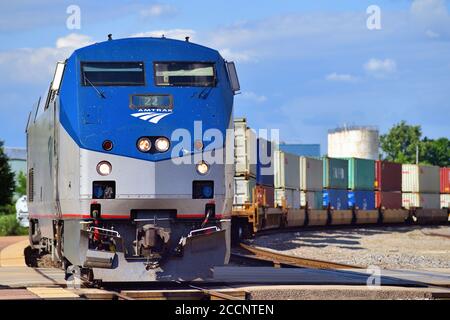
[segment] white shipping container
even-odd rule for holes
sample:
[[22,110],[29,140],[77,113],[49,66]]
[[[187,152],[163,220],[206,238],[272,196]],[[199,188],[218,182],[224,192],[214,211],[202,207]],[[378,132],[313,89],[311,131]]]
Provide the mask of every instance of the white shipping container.
[[274,154],[274,178],[275,188],[280,188],[299,189],[300,185],[300,174],[299,157],[295,155],[287,153],[277,150]]
[[282,206],[283,200],[284,198],[286,201],[286,205],[288,208],[299,209],[300,207],[300,192],[299,190],[289,189],[275,189],[275,202],[276,206]]
[[323,162],[321,159],[317,159],[305,157],[300,157],[300,189],[304,191],[321,191],[323,188]]
[[441,194],[440,197],[440,208],[450,208],[450,194]]
[[300,203],[301,207],[306,207],[307,202],[308,204],[308,208],[311,209],[322,209],[323,203],[323,195],[321,191],[301,191],[300,194]]
[[247,179],[244,177],[234,177],[234,198],[233,205],[237,206],[241,206],[247,204],[245,203],[251,204],[253,201],[253,190],[256,186],[256,179],[251,177]]
[[440,208],[440,195],[432,193],[402,193],[402,206],[408,209],[412,207],[418,207],[426,209],[435,209]]
[[410,164],[402,164],[402,192],[436,193],[440,193],[440,180],[439,167],[437,166],[416,165]]
[[257,148],[257,142],[256,133],[252,130],[247,127],[246,119],[234,119],[234,138],[235,175],[248,175],[256,177],[256,166],[257,160],[256,156]]

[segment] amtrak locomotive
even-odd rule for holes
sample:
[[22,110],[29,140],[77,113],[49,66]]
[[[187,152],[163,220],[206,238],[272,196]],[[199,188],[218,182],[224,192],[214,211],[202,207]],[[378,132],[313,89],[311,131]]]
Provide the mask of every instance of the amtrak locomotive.
[[49,90],[38,102],[30,114],[27,126],[28,168],[28,202],[30,222],[30,241],[33,254],[49,253],[69,272],[77,272],[93,281],[158,281],[205,279],[211,276],[211,267],[228,263],[230,251],[230,224],[232,207],[234,166],[227,159],[233,159],[232,147],[227,149],[227,132],[233,127],[232,114],[234,94],[240,89],[234,63],[225,61],[217,51],[186,41],[162,38],[134,38],[105,41],[76,50],[66,61],[58,63]]

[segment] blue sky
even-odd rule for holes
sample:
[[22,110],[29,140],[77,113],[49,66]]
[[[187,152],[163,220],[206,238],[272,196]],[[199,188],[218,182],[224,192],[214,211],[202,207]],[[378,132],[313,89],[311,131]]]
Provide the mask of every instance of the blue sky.
[[[402,120],[421,125],[426,136],[433,138],[450,137],[450,3],[445,0],[341,0],[217,1],[105,1],[18,0],[0,3],[0,138],[9,146],[25,146],[25,127],[28,114],[33,104],[48,86],[56,61],[69,55],[75,48],[94,42],[106,40],[106,35],[111,32],[115,38],[137,35],[159,36],[163,33],[168,37],[183,38],[191,35],[192,41],[218,49],[225,58],[236,61],[243,93],[235,97],[235,116],[245,116],[254,128],[279,128],[281,139],[287,142],[304,143],[322,143],[322,152],[326,151],[327,130],[342,125],[377,125],[383,133],[394,124]],[[381,30],[370,30],[366,27],[367,7],[374,4],[381,8]],[[81,10],[81,29],[69,30],[66,26],[67,6],[77,4]]]

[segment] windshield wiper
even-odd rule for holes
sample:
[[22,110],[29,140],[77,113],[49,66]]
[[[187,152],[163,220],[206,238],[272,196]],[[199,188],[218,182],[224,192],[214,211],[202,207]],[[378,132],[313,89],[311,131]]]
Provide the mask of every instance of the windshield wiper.
[[100,97],[105,99],[106,97],[103,92],[100,92],[94,84],[89,80],[85,74],[84,75],[84,79],[87,80],[87,81],[94,89]]

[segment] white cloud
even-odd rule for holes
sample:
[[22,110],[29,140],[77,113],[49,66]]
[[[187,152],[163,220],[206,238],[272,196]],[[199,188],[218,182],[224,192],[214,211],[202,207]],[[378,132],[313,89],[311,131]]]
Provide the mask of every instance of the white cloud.
[[349,74],[339,74],[335,72],[330,74],[329,73],[326,77],[326,80],[330,81],[347,82],[353,82],[357,80],[357,77],[353,76]]
[[56,42],[56,48],[60,49],[61,48],[71,48],[75,49],[89,45],[93,43],[92,38],[89,36],[81,34],[73,33],[70,34],[64,37],[58,38]]
[[28,48],[23,48],[0,53],[0,72],[3,78],[7,78],[11,81],[23,83],[37,83],[46,81],[50,81],[50,78],[53,74],[56,62],[66,59],[75,49],[92,43],[92,39],[88,36],[80,34],[72,34],[57,39],[54,47]]
[[414,0],[411,5],[410,12],[415,27],[422,29],[426,36],[433,39],[439,38],[443,35],[449,35],[450,25],[450,17],[445,0]]
[[195,39],[196,32],[194,30],[190,29],[167,29],[165,30],[156,30],[144,32],[142,32],[131,35],[131,37],[162,37],[163,35],[167,38],[182,40],[185,40],[185,37],[188,36],[192,39],[191,40]]
[[172,14],[176,12],[176,8],[171,5],[167,4],[154,4],[149,7],[141,10],[140,14],[145,17],[158,17],[163,15]]
[[231,61],[242,62],[255,61],[255,60],[252,56],[252,54],[248,51],[242,52],[232,51],[232,50],[228,48],[223,48],[225,49],[219,49],[220,54],[227,60]]
[[267,101],[267,97],[263,95],[259,95],[254,92],[250,91],[245,91],[238,95],[238,97],[240,97],[246,100],[257,103],[262,103],[266,101]]
[[411,5],[411,12],[414,16],[419,17],[425,19],[435,19],[438,17],[447,17],[448,13],[445,1],[443,0],[414,0]]
[[372,58],[364,65],[364,69],[369,73],[376,76],[380,76],[386,74],[395,72],[397,67],[396,63],[393,59],[389,59],[389,58],[383,60],[374,58]]
[[430,38],[435,39],[440,37],[440,34],[435,32],[431,30],[426,30],[425,35],[426,33],[426,36]]

